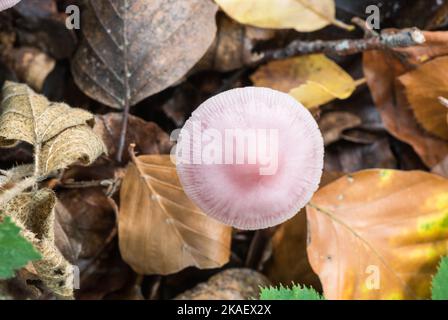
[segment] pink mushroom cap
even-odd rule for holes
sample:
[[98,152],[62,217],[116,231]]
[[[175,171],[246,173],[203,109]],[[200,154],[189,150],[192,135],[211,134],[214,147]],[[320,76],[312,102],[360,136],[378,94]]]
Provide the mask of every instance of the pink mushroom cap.
[[22,0],[0,0],[0,11],[3,11],[12,7],[19,3]]
[[[177,172],[186,193],[193,202],[207,214],[217,220],[240,229],[250,230],[267,228],[281,223],[291,218],[305,206],[319,186],[323,168],[324,146],[322,135],[314,118],[306,108],[289,95],[272,89],[255,87],[246,87],[227,91],[210,98],[196,109],[181,131],[177,149]],[[240,137],[249,137],[251,133],[257,140],[245,140]],[[236,160],[238,155],[244,154],[244,161]],[[240,132],[250,133],[245,136]]]

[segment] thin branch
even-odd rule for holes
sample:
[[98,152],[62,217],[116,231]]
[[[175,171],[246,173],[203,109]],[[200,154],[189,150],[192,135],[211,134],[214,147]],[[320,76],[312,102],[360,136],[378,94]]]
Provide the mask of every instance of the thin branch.
[[272,60],[283,59],[295,56],[317,53],[322,53],[344,55],[349,55],[371,50],[376,50],[398,48],[414,46],[423,44],[426,40],[422,31],[416,28],[410,28],[394,32],[388,31],[384,31],[377,36],[372,36],[361,39],[346,39],[330,41],[317,40],[315,41],[308,41],[296,40],[290,43],[287,47],[279,49],[269,50],[261,54],[257,64],[266,62]]

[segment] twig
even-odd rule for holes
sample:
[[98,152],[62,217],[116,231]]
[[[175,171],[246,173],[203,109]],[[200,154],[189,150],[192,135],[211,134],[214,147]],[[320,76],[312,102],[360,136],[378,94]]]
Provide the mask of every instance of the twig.
[[295,56],[316,53],[322,53],[344,55],[349,55],[371,50],[399,48],[424,44],[426,40],[422,31],[416,28],[410,28],[394,32],[388,31],[384,31],[377,36],[373,36],[361,39],[346,39],[330,41],[317,40],[313,41],[308,41],[296,40],[290,43],[287,47],[279,49],[269,50],[261,54],[261,58],[256,63],[263,63],[272,60],[283,59]]
[[107,179],[103,180],[85,181],[77,181],[61,183],[59,187],[66,189],[88,188],[95,187],[108,187],[112,184],[114,183],[113,179]]
[[121,128],[119,144],[116,161],[117,160],[120,164],[122,161],[122,159],[125,146],[127,130],[128,128],[128,124],[130,109],[130,104],[127,98],[126,101],[125,107],[123,113],[122,128]]

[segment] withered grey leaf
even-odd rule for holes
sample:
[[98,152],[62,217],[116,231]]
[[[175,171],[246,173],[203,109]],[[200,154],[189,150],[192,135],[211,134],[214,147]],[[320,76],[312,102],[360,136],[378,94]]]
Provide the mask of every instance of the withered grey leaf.
[[17,182],[23,179],[32,175],[34,170],[34,166],[33,165],[25,164],[26,165],[21,165],[14,167],[7,171],[1,171],[0,169],[0,187],[5,184],[8,183],[12,183]]
[[68,128],[89,123],[93,124],[93,115],[86,111],[81,109],[74,108],[62,103],[50,103],[43,95],[39,95],[26,85],[10,82],[6,82],[3,88],[3,97],[0,121],[0,146],[6,146],[10,145],[18,140],[25,141],[33,145],[41,144],[49,140]]
[[54,229],[55,218],[54,209],[56,202],[56,197],[53,191],[48,189],[42,189],[35,192],[21,194],[9,201],[3,208],[5,213],[12,218],[15,223],[22,229],[21,234],[35,246],[42,256],[41,260],[33,262],[37,275],[47,287],[59,296],[70,299],[73,295],[73,267],[63,256],[55,246]]
[[126,105],[134,105],[145,98],[166,88],[178,81],[199,61],[212,43],[216,32],[215,15],[218,7],[211,1],[199,0],[106,0],[102,1],[90,0],[83,14],[83,40],[72,61],[72,71],[76,83],[87,95],[113,108],[124,109]]
[[57,170],[66,168],[75,163],[79,163],[86,166],[91,164],[102,154],[106,152],[106,148],[102,140],[93,132],[91,128],[85,125],[80,125],[67,129],[55,137],[44,144],[41,151],[39,164],[41,174],[48,173]]

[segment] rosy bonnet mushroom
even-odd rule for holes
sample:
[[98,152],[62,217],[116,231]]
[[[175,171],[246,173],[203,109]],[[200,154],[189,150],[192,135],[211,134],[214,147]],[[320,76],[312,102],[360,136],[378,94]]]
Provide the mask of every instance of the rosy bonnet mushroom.
[[212,97],[197,108],[180,132],[176,153],[176,159],[178,175],[186,193],[193,202],[207,214],[217,220],[240,229],[250,230],[267,228],[281,223],[292,217],[307,204],[318,187],[322,173],[324,149],[323,139],[316,122],[308,110],[288,94],[267,88],[247,87],[230,90]]
[[3,11],[10,8],[14,6],[22,0],[0,0],[0,11]]

